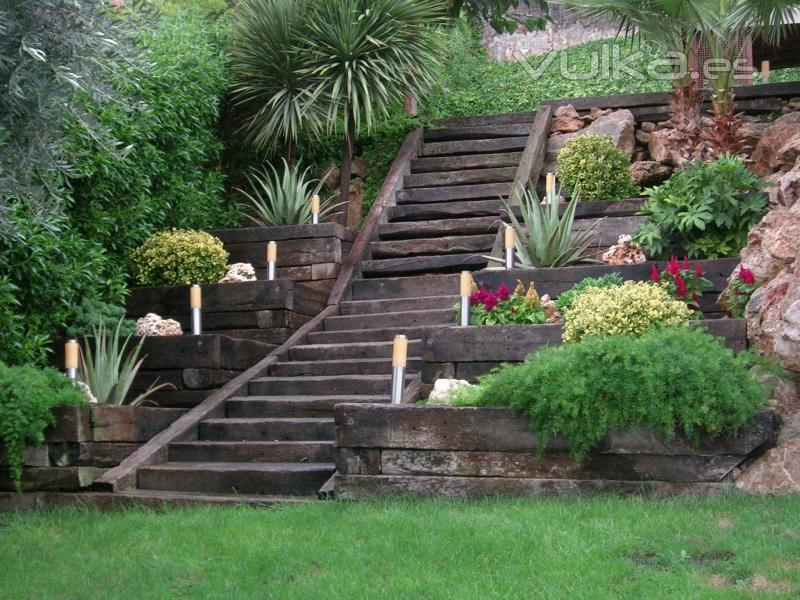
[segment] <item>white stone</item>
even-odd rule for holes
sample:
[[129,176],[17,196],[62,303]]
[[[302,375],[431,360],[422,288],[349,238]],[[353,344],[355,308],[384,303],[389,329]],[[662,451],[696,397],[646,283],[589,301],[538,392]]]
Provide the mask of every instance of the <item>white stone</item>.
[[464,380],[450,379],[438,379],[435,383],[432,391],[428,399],[428,404],[433,405],[449,405],[459,390],[475,386]]
[[219,283],[254,281],[256,280],[256,274],[253,266],[249,263],[235,263],[230,265],[226,275],[221,279]]
[[154,313],[149,313],[145,316],[137,320],[136,331],[136,336],[167,336],[182,335],[182,329],[180,323],[171,319],[165,319]]

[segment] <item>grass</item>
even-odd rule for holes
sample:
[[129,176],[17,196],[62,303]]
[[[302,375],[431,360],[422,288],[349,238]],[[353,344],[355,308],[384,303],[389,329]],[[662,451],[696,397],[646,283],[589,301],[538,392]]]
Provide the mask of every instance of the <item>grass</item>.
[[167,598],[406,599],[427,598],[488,599],[688,599],[791,598],[800,595],[800,498],[753,498],[735,495],[721,498],[681,499],[600,498],[577,500],[517,500],[339,503],[270,509],[210,508],[171,510],[163,513],[140,510],[106,514],[82,510],[0,515],[0,596],[20,600],[30,598]]

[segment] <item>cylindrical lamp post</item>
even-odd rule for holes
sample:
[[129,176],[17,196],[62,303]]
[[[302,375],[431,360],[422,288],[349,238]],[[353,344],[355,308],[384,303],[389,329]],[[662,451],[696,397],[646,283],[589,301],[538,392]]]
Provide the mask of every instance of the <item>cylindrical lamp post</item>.
[[395,335],[393,344],[392,367],[393,368],[392,375],[391,400],[391,404],[401,404],[403,396],[407,358],[408,341],[406,335]]
[[761,62],[761,69],[762,83],[769,83],[770,75],[770,63],[767,59]]
[[515,229],[510,225],[506,225],[504,233],[505,263],[505,270],[511,270],[514,266],[514,260],[516,240]]
[[277,249],[277,245],[275,241],[270,241],[267,245],[268,281],[272,281],[275,279],[276,271]]
[[546,203],[549,204],[555,202],[555,177],[553,173],[549,172],[546,176]]
[[470,325],[470,299],[472,292],[472,287],[473,281],[471,273],[468,271],[464,271],[461,273],[460,286],[460,324],[465,327]]
[[190,303],[192,323],[192,335],[202,335],[202,330],[201,314],[202,306],[202,291],[200,285],[195,284],[190,287]]
[[316,225],[319,224],[320,204],[320,198],[318,194],[313,194],[311,201],[312,224]]
[[79,360],[79,346],[76,339],[69,339],[65,344],[65,370],[68,378],[74,381],[77,379],[77,372]]

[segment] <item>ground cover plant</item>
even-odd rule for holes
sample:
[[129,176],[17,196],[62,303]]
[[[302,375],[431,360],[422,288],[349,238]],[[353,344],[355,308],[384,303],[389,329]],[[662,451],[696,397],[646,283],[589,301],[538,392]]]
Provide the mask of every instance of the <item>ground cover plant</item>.
[[557,175],[563,187],[569,190],[576,190],[582,200],[613,200],[630,198],[638,195],[640,191],[639,187],[632,178],[629,168],[630,161],[627,155],[617,147],[611,138],[604,136],[584,135],[570,139],[557,157]]
[[719,340],[701,330],[684,326],[663,328],[640,336],[626,335],[593,336],[577,343],[545,348],[531,355],[521,364],[504,366],[481,379],[478,387],[463,392],[455,404],[482,406],[508,406],[527,417],[540,442],[539,451],[543,452],[547,440],[563,435],[569,443],[571,454],[580,462],[612,431],[648,428],[670,439],[680,432],[698,443],[701,436],[713,437],[735,431],[747,422],[767,400],[767,388],[750,374],[754,358],[746,352],[736,355]]
[[554,304],[554,306],[560,313],[571,307],[575,300],[581,293],[590,288],[605,288],[620,285],[625,281],[619,273],[611,273],[598,278],[588,277],[583,279],[568,290],[559,295]]
[[800,555],[800,497],[723,496],[702,498],[649,499],[645,498],[497,499],[478,501],[394,501],[315,504],[274,509],[218,508],[175,509],[162,513],[145,510],[104,513],[85,510],[62,510],[0,515],[0,589],[10,598],[190,598],[194,600],[210,598],[327,600],[337,598],[421,600],[435,598],[518,600],[545,598],[549,600],[674,600],[678,598],[713,600],[787,599],[800,595],[800,575],[795,558]]
[[527,288],[520,282],[512,293],[505,284],[500,284],[497,290],[493,291],[485,287],[475,290],[470,297],[470,325],[481,325],[542,324],[547,321],[548,313],[547,309],[542,305],[541,300],[532,282]]

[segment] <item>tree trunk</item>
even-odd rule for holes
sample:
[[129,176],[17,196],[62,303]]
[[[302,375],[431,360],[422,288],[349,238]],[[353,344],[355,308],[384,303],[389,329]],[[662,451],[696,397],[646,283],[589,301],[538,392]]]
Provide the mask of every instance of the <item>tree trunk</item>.
[[338,220],[344,225],[347,223],[352,169],[353,147],[353,143],[355,135],[355,118],[348,109],[346,120],[346,127],[345,138],[341,158],[339,203],[341,203],[341,213]]

